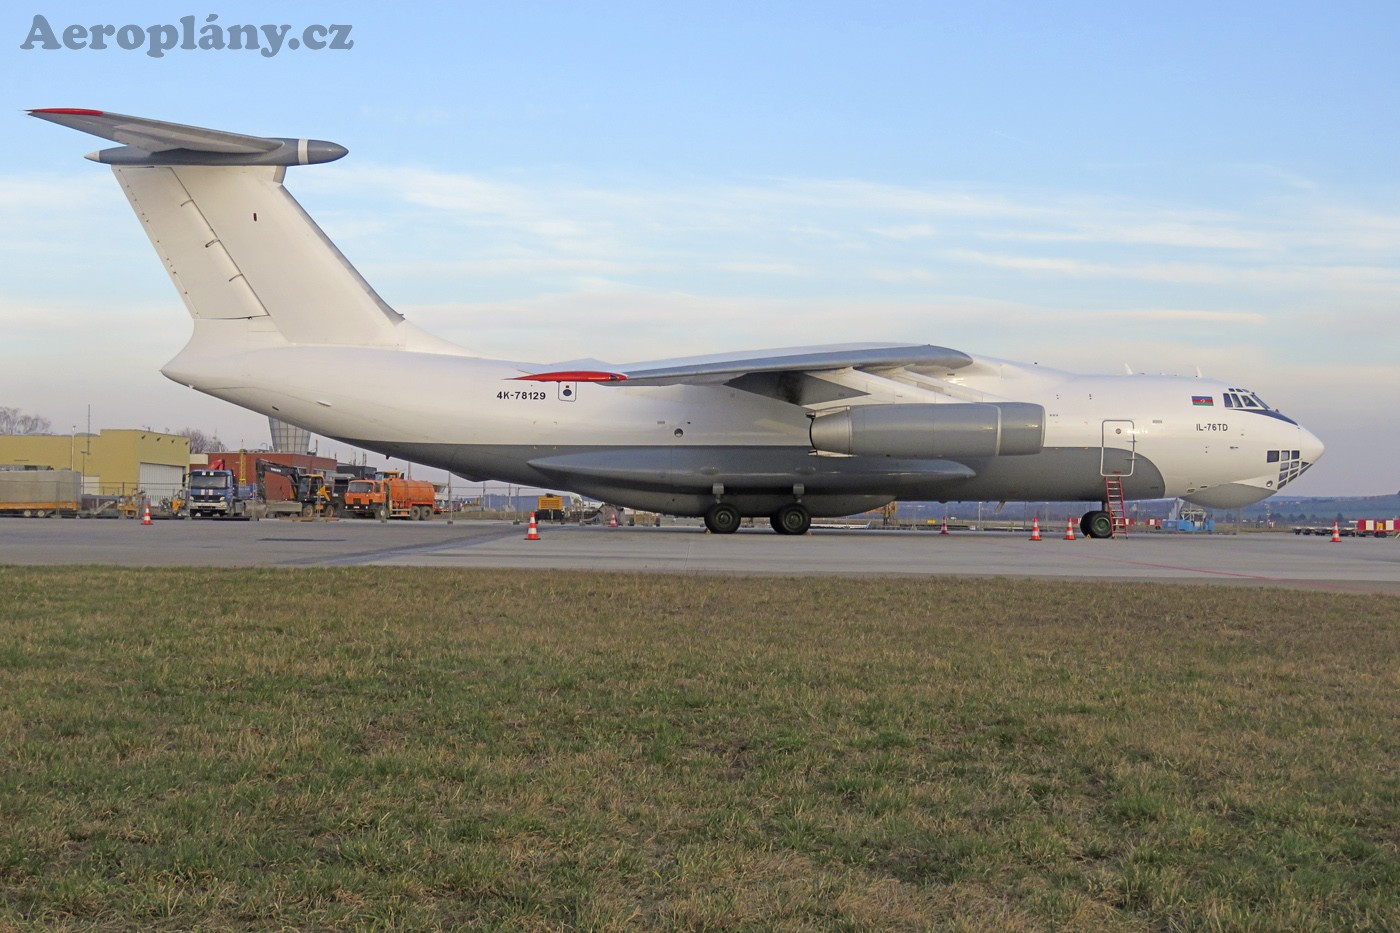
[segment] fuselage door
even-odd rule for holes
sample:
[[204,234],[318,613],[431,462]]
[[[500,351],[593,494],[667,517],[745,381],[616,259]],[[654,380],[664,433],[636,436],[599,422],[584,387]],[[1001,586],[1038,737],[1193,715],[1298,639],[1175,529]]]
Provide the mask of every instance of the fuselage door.
[[1135,464],[1135,435],[1134,422],[1130,420],[1104,420],[1102,427],[1101,476],[1132,476]]

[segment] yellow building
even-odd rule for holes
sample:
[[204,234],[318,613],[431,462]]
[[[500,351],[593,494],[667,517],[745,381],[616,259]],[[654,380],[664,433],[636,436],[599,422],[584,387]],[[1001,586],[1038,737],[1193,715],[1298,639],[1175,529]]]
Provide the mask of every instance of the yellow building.
[[31,467],[71,468],[84,475],[84,494],[129,495],[139,490],[156,499],[168,497],[181,487],[190,462],[189,443],[187,437],[144,430],[106,429],[97,434],[49,435],[0,435],[0,465]]

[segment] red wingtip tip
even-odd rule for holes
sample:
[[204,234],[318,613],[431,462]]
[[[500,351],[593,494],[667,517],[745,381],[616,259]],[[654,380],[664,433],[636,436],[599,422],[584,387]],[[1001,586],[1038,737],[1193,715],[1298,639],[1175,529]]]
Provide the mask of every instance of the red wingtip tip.
[[31,114],[53,114],[74,115],[101,116],[105,115],[103,111],[90,109],[76,108],[37,108],[27,111]]
[[560,371],[556,372],[524,375],[512,378],[516,380],[547,382],[589,382],[600,383],[625,381],[627,377],[623,374],[599,371]]

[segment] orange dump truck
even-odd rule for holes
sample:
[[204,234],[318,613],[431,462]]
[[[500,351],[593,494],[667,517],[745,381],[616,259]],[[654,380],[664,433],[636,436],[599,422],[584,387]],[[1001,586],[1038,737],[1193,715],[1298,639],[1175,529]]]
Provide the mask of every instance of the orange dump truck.
[[353,480],[348,484],[345,494],[345,513],[357,517],[402,518],[414,520],[427,520],[435,511],[435,488],[430,482],[407,479],[396,473],[387,473],[378,478]]

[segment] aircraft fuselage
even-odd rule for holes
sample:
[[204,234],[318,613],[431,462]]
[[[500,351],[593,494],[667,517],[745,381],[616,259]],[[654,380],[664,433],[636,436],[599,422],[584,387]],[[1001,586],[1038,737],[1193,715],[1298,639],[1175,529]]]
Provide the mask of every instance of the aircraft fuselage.
[[[897,498],[947,500],[1100,500],[1105,476],[1121,476],[1127,498],[1181,497],[1214,508],[1240,507],[1271,495],[1317,455],[1321,445],[1309,432],[1270,409],[1225,408],[1228,384],[1200,378],[1147,375],[1076,375],[1024,364],[980,359],[956,385],[965,398],[1012,398],[1045,406],[1044,441],[1040,451],[1019,456],[961,457],[956,462],[883,456],[843,456],[813,450],[807,409],[726,384],[657,386],[521,381],[521,376],[548,366],[450,355],[348,347],[287,347],[241,353],[232,368],[207,359],[187,370],[179,357],[165,368],[168,376],[202,391],[350,444],[452,471],[464,478],[566,488],[629,507],[700,516],[719,498],[733,501],[744,514],[766,514],[796,497],[816,516],[847,514]],[[844,397],[825,407],[848,408]]]

